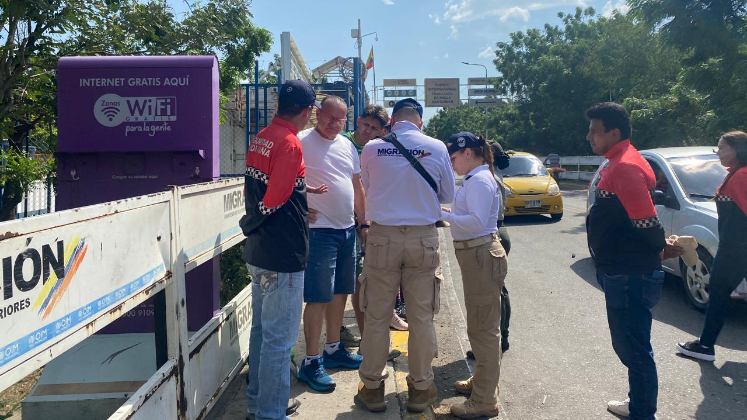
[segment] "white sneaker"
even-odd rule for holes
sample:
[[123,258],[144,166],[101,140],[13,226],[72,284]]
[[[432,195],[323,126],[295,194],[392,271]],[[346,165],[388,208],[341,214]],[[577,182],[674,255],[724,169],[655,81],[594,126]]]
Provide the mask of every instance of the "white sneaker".
[[630,400],[629,398],[623,401],[608,401],[608,410],[614,414],[628,418],[630,413],[629,410],[629,404]]
[[396,311],[393,311],[392,318],[390,322],[390,327],[396,330],[403,331],[407,331],[409,327],[408,323],[406,322],[401,318],[397,315]]

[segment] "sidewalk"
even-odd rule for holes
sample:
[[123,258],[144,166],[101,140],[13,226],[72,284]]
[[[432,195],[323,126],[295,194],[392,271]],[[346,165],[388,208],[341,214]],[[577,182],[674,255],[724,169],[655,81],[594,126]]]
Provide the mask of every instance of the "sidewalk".
[[[406,411],[407,395],[407,332],[391,331],[390,338],[391,347],[401,351],[402,355],[393,362],[386,363],[389,377],[385,382],[387,410],[382,413],[372,413],[354,402],[359,379],[357,370],[332,369],[327,371],[337,383],[336,391],[327,394],[311,390],[308,385],[291,378],[291,396],[298,399],[302,404],[297,413],[289,417],[294,420],[319,420],[323,419],[350,420],[405,420],[454,419],[449,413],[450,405],[464,401],[464,396],[457,394],[453,387],[453,381],[469,378],[470,369],[464,358],[465,350],[470,347],[466,337],[466,325],[456,295],[451,272],[459,267],[452,267],[449,261],[454,259],[449,229],[439,229],[441,240],[441,259],[445,278],[441,291],[441,311],[436,316],[434,322],[438,339],[438,356],[433,362],[435,380],[438,390],[438,398],[433,410],[429,410],[424,413],[410,413]],[[207,416],[206,420],[243,420],[246,416],[245,376],[246,366],[230,385]],[[343,323],[355,332],[359,334],[350,301],[348,302]],[[296,360],[299,364],[305,354],[302,324],[295,350]],[[324,329],[320,342],[325,343]]]

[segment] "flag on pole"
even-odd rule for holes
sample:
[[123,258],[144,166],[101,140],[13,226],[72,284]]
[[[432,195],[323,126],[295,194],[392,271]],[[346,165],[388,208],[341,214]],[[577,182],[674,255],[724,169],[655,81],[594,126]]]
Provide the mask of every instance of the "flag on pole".
[[367,60],[366,65],[366,69],[368,70],[374,67],[374,58],[373,47],[371,47],[370,53]]

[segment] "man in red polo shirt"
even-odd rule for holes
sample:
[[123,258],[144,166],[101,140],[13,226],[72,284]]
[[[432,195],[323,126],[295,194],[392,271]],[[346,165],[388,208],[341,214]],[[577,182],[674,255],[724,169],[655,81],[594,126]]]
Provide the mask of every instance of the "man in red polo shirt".
[[277,113],[270,125],[258,133],[251,141],[247,155],[245,182],[245,197],[246,215],[241,218],[240,225],[247,239],[243,256],[252,279],[252,324],[250,336],[249,367],[247,378],[247,389],[249,418],[268,419],[287,419],[285,410],[293,410],[300,404],[294,399],[289,407],[289,366],[288,355],[298,338],[303,300],[304,274],[308,259],[309,237],[307,194],[302,147],[296,134],[308,123],[313,106],[319,106],[314,90],[308,83],[298,80],[285,82],[280,88]]
[[589,247],[594,254],[598,281],[605,295],[608,322],[611,334],[613,348],[623,364],[629,369],[629,398],[624,401],[609,401],[608,408],[611,412],[635,420],[655,420],[658,390],[658,377],[650,339],[652,320],[651,310],[657,303],[661,295],[664,279],[660,261],[682,255],[683,249],[665,240],[665,233],[659,222],[650,192],[656,183],[652,168],[630,142],[632,129],[628,113],[621,105],[614,103],[600,103],[585,112],[590,123],[587,138],[595,154],[605,156],[610,163],[602,170],[595,201],[589,212],[586,223]]

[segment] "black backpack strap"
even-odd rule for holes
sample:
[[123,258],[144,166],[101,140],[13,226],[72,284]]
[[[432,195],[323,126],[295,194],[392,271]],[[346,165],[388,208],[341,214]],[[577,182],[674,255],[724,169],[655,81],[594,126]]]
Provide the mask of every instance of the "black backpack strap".
[[427,182],[436,194],[438,194],[438,185],[429,173],[425,169],[419,161],[399,142],[395,133],[390,133],[381,139],[392,144],[396,147],[402,156],[406,158],[409,162],[416,170]]

